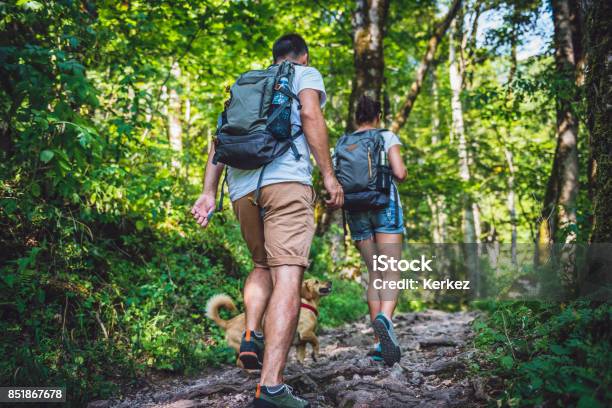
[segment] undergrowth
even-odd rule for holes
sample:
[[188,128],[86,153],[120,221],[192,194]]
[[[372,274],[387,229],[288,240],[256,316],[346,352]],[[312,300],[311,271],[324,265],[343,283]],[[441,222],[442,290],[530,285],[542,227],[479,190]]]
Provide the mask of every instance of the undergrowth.
[[531,302],[482,303],[478,306],[488,312],[487,316],[476,321],[474,327],[476,334],[475,343],[482,351],[486,362],[482,365],[474,363],[473,369],[493,381],[498,406],[574,406],[586,408],[606,407],[612,404],[612,373],[611,330],[612,306],[606,303],[598,304],[585,301],[576,301],[568,304],[550,304]]

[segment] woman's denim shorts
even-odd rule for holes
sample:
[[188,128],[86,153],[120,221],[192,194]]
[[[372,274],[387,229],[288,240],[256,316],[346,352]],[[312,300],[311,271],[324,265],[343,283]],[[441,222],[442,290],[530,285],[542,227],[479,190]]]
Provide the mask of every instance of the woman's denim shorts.
[[[405,230],[401,205],[396,211],[396,202],[392,199],[387,207],[379,210],[372,210],[360,212],[346,212],[346,217],[350,230],[352,240],[356,241],[365,240],[373,237],[375,233],[398,234],[403,234]],[[399,219],[399,222],[396,218],[396,212]]]

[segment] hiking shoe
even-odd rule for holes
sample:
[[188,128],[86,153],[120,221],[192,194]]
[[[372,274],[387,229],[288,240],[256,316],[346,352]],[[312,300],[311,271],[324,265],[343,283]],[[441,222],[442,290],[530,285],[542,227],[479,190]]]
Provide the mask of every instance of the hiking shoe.
[[380,343],[376,343],[376,344],[373,349],[370,350],[367,355],[368,356],[374,361],[377,362],[382,362],[383,360],[382,352]]
[[258,370],[262,368],[264,348],[264,339],[263,335],[258,336],[254,331],[246,331],[243,335],[240,346],[239,359],[242,363],[244,368],[250,370]]
[[254,408],[274,408],[278,407],[287,408],[309,408],[310,404],[305,400],[293,394],[293,388],[287,384],[283,384],[282,387],[274,392],[269,391],[267,387],[258,385],[254,402]]
[[374,331],[379,339],[381,348],[381,353],[384,361],[388,366],[392,366],[395,363],[400,361],[401,355],[399,344],[394,332],[392,323],[383,313],[379,313],[372,323]]

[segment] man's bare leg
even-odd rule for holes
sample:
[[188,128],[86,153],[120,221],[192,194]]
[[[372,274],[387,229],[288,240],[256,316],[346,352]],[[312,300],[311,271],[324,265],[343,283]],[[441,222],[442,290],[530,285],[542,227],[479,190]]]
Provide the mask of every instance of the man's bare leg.
[[262,332],[261,322],[267,306],[272,290],[272,282],[270,269],[266,267],[256,266],[249,275],[245,283],[243,297],[245,305],[246,325],[246,330]]
[[268,387],[283,383],[282,374],[286,363],[288,352],[292,343],[297,325],[300,305],[300,291],[304,267],[292,265],[285,265],[271,268],[273,287],[272,294],[268,303],[264,329],[266,344],[260,384]]

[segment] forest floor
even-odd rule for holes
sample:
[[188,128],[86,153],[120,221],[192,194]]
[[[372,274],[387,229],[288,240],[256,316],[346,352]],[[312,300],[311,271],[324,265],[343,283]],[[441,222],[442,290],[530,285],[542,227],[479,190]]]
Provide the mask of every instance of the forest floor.
[[[373,332],[366,318],[337,328],[320,331],[321,355],[316,363],[308,355],[303,366],[296,362],[294,348],[285,372],[285,381],[294,387],[300,395],[308,399],[313,407],[476,407],[485,406],[487,398],[482,380],[470,376],[468,365],[475,359],[476,353],[471,342],[472,334],[470,323],[477,315],[472,312],[459,312],[451,313],[433,310],[423,312],[400,314],[395,317],[395,329],[402,346],[402,357],[400,363],[390,367],[371,361],[366,355],[371,345]],[[229,365],[212,369],[194,378],[179,378],[153,383],[121,400],[96,401],[90,404],[89,408],[123,407],[172,408],[212,407],[247,407],[251,405],[258,376]]]

